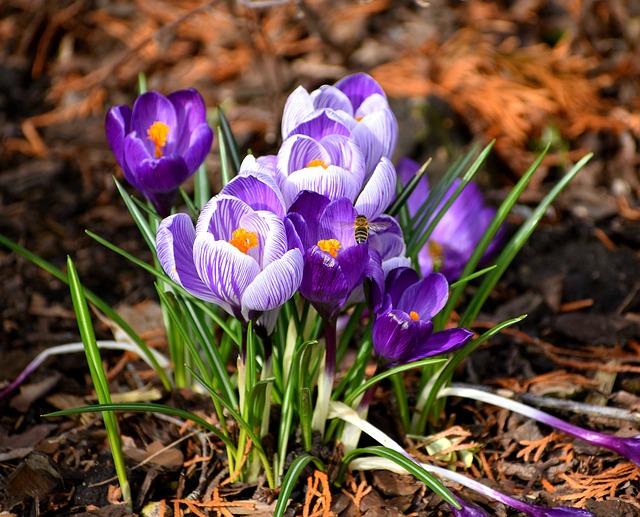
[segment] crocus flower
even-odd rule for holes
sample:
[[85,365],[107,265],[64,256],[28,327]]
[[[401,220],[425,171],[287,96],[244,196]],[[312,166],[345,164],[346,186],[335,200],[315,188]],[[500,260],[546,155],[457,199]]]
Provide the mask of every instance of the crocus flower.
[[166,97],[156,92],[147,92],[138,97],[132,109],[125,105],[110,108],[106,116],[106,137],[128,182],[142,193],[150,201],[161,216],[168,215],[174,202],[178,188],[203,162],[210,149],[213,138],[213,132],[206,122],[206,112],[204,102],[198,92],[192,89],[175,92]]
[[499,406],[537,421],[594,445],[600,446],[611,450],[625,457],[640,466],[640,435],[629,437],[618,437],[607,434],[586,429],[570,424],[559,418],[514,400],[491,393],[471,388],[453,386],[445,388],[439,393],[439,397],[452,396],[464,397]]
[[283,139],[286,139],[296,132],[298,126],[321,110],[332,110],[351,131],[351,135],[363,152],[365,159],[366,179],[370,177],[382,157],[391,158],[396,146],[398,134],[398,124],[395,116],[390,108],[384,91],[374,79],[365,73],[357,73],[345,77],[332,86],[325,85],[310,93],[302,87],[298,87],[289,97],[285,106],[282,123]]
[[158,258],[165,272],[195,297],[220,305],[230,314],[243,321],[255,320],[267,311],[278,308],[296,292],[302,279],[303,257],[298,236],[289,221],[274,213],[279,203],[278,193],[255,176],[241,176],[236,178],[206,204],[199,217],[195,228],[189,216],[185,214],[172,215],[161,222],[156,239]]
[[389,366],[407,363],[458,349],[470,340],[473,333],[465,328],[455,328],[434,332],[431,318],[443,308],[448,298],[448,283],[441,273],[433,273],[420,280],[416,271],[410,268],[397,268],[389,273],[386,278],[384,299],[373,323],[372,333],[374,353],[380,361]]
[[[479,241],[495,215],[495,209],[485,206],[481,190],[473,183],[469,183],[446,212],[433,231],[424,247],[418,252],[418,261],[423,277],[435,270],[439,271],[451,282],[458,279]],[[428,181],[426,175],[406,202],[411,216],[415,215],[421,208],[429,193]],[[405,186],[419,169],[419,165],[411,159],[405,158],[398,163],[398,175]],[[496,252],[500,245],[504,234],[504,228],[501,228],[483,255],[484,261]],[[446,202],[461,182],[456,179],[433,214],[435,215]]]
[[371,220],[379,216],[387,207],[395,195],[397,174],[393,165],[386,157],[379,158],[368,180],[365,168],[365,159],[361,148],[351,137],[351,132],[331,110],[320,110],[296,127],[294,133],[284,141],[277,155],[275,177],[283,193],[287,206],[291,205],[299,193],[305,190],[316,192],[334,201],[343,197],[348,198],[359,213]]
[[293,224],[300,238],[305,251],[303,276],[299,292],[312,303],[321,316],[327,320],[334,320],[354,288],[363,283],[370,260],[369,247],[365,244],[357,244],[355,240],[353,224],[357,214],[349,199],[343,198],[333,201],[314,192],[304,191],[298,197],[291,207],[287,217]]

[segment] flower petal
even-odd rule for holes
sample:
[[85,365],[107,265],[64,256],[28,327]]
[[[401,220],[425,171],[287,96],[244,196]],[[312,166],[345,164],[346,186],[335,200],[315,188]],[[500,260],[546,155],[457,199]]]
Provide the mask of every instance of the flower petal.
[[306,190],[312,191],[327,197],[331,200],[335,200],[343,197],[354,200],[359,190],[360,186],[349,171],[335,166],[330,166],[325,169],[321,167],[312,167],[294,172],[287,179],[283,187],[283,191],[285,202],[289,205],[293,202],[300,192]]
[[444,275],[437,273],[433,273],[407,288],[395,307],[408,313],[412,311],[417,312],[421,320],[429,320],[439,312],[446,304],[448,297],[448,284]]
[[366,98],[375,94],[379,94],[385,97],[384,91],[376,81],[370,75],[363,73],[356,73],[343,78],[334,84],[334,86],[344,92],[350,99],[355,112]]
[[[129,168],[124,158],[124,142],[125,136],[130,132],[130,125],[132,110],[127,106],[123,105],[110,108],[107,113],[105,120],[105,131],[108,142],[120,166],[123,170]],[[124,174],[131,173],[127,169]]]
[[392,310],[381,314],[377,315],[372,328],[372,335],[374,354],[389,365],[394,365],[407,362],[404,360],[407,350],[411,349],[416,343],[418,336],[417,332],[418,328],[407,314],[401,311]]
[[234,310],[233,315],[237,316],[241,308],[242,297],[247,287],[260,272],[259,266],[253,258],[243,253],[226,241],[215,240],[212,234],[208,233],[196,234],[194,245],[194,261],[197,272],[202,280],[216,296],[230,305]]
[[351,130],[348,124],[349,119],[336,113],[331,110],[325,109],[314,111],[311,115],[296,126],[291,133],[291,135],[306,135],[316,140],[320,140],[329,135],[339,135],[351,137]]
[[[403,294],[408,289],[419,281],[419,276],[416,271],[409,267],[398,267],[400,268],[393,269],[387,274],[385,282],[386,288],[386,293],[389,295],[392,306],[397,307]],[[407,313],[414,309],[410,309]]]
[[466,344],[473,336],[473,332],[463,328],[454,328],[432,333],[431,333],[427,339],[418,343],[409,351],[404,358],[405,362],[411,362],[428,357],[448,353],[457,350]]
[[320,217],[330,202],[327,197],[312,191],[305,190],[300,192],[294,200],[289,210],[289,216],[295,214],[295,217],[290,217],[291,222],[295,227],[305,249],[307,249],[316,244],[319,239],[318,234]]
[[[144,192],[166,192],[177,189],[190,175],[183,157],[176,155],[164,156],[158,159],[150,159],[144,160],[134,169],[140,190]],[[128,144],[134,140],[125,140],[125,151],[128,155],[130,148]]]
[[338,254],[337,261],[340,266],[346,282],[348,286],[348,294],[357,286],[364,281],[366,269],[370,259],[368,246],[364,245],[356,245],[348,247]]
[[175,109],[171,101],[159,93],[151,91],[140,95],[134,103],[131,121],[131,131],[136,133],[141,140],[145,143],[149,156],[155,156],[155,146],[153,142],[147,138],[147,132],[152,125],[156,122],[161,122],[167,125],[169,129],[167,136],[166,146],[163,150],[164,154],[171,154],[176,146],[182,130],[179,126]]
[[359,184],[359,190],[364,182],[365,174],[365,161],[364,156],[360,148],[352,139],[337,135],[330,135],[322,139],[322,145],[330,157],[329,163],[340,167],[347,170],[353,175],[355,183]]
[[387,98],[384,94],[374,93],[363,100],[359,107],[355,111],[355,117],[366,117],[377,112],[384,111],[391,111]]
[[362,118],[352,130],[352,137],[358,144],[362,150],[366,160],[367,178],[372,174],[381,157],[391,158],[395,150],[398,136],[398,124],[394,114],[390,109],[386,109],[373,113]]
[[340,110],[345,112],[352,117],[355,115],[351,101],[345,93],[333,86],[324,85],[310,94],[315,109],[319,109],[328,108],[336,111]]
[[311,301],[318,312],[326,319],[330,319],[336,316],[344,304],[349,293],[350,288],[340,267],[336,260],[317,246],[313,247],[306,251],[302,281],[299,289],[302,296]]
[[247,254],[255,257],[262,270],[272,262],[280,258],[289,250],[287,236],[285,228],[281,218],[271,212],[265,211],[260,211],[247,214],[243,216],[241,221],[242,227],[249,231],[252,231],[258,234],[259,241],[259,245],[256,249],[260,254],[257,256],[253,254],[254,249],[250,249]]
[[284,108],[282,120],[282,135],[283,139],[287,139],[298,125],[314,111],[313,103],[308,91],[301,86],[299,86],[289,95]]
[[222,302],[201,280],[195,268],[193,257],[193,247],[195,239],[195,231],[193,223],[188,215],[181,213],[167,217],[161,222],[156,235],[156,248],[159,262],[169,277],[199,299],[216,303]]
[[254,210],[267,210],[284,218],[286,210],[282,194],[272,178],[261,173],[254,173],[257,175],[240,175],[233,178],[221,191],[221,193],[236,197],[243,201]]
[[370,231],[368,240],[369,246],[377,250],[380,254],[384,262],[392,258],[404,256],[406,252],[406,247],[403,235],[402,230],[396,220],[390,216],[383,215],[372,221],[372,225],[390,225],[383,230]]
[[[201,126],[207,126],[206,115],[206,109],[203,98],[195,89],[185,89],[171,93],[167,98],[173,104],[176,114],[176,144],[173,152],[184,154],[191,145],[190,140],[193,141],[192,133]],[[207,147],[207,153],[210,147],[211,141]],[[211,140],[214,134],[211,131]],[[200,165],[199,163],[193,170]]]
[[383,157],[376,167],[371,177],[365,185],[356,202],[355,207],[358,213],[365,215],[369,220],[373,220],[382,214],[386,209],[394,198],[396,190],[396,172],[394,166],[387,158]]
[[327,205],[319,217],[317,235],[317,240],[322,240],[335,238],[339,240],[343,248],[350,247],[356,245],[354,234],[354,224],[356,219],[357,213],[349,199],[345,197],[336,200]]
[[211,148],[211,145],[213,141],[213,130],[206,124],[201,124],[195,128],[186,144],[187,146],[183,154],[184,159],[186,163],[190,175],[197,170],[204,161]]
[[298,289],[302,280],[303,262],[302,253],[296,248],[286,253],[277,260],[273,261],[263,269],[248,286],[242,297],[242,304],[243,311],[257,311],[264,312],[280,306],[293,296]]
[[232,239],[234,231],[241,227],[241,218],[246,214],[250,213],[251,209],[245,202],[237,198],[224,194],[219,194],[211,199],[203,208],[196,224],[196,234],[205,233],[210,232],[216,239],[227,241]]
[[284,141],[277,155],[276,166],[276,173],[278,177],[278,181],[282,189],[282,177],[286,178],[293,172],[307,168],[308,164],[314,160],[322,160],[329,163],[329,155],[321,144],[312,138],[305,135],[294,135]]

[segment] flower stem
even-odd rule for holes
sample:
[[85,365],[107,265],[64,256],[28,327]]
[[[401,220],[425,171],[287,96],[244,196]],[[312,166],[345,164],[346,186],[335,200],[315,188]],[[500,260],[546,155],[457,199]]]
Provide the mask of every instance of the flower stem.
[[325,348],[325,362],[324,375],[321,374],[318,380],[318,394],[312,420],[312,428],[324,436],[324,433],[329,407],[335,374],[336,360],[337,330],[337,319],[324,320]]

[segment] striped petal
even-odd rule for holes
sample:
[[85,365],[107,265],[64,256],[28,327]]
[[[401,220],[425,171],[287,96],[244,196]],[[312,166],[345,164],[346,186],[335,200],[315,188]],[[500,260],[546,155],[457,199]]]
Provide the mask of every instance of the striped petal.
[[196,270],[193,258],[193,249],[195,238],[195,231],[193,223],[188,215],[180,213],[167,217],[161,222],[156,235],[156,249],[159,262],[169,277],[199,299],[216,303],[221,301],[201,280]]
[[364,188],[356,200],[355,207],[358,213],[365,215],[369,220],[373,220],[382,214],[389,205],[395,196],[397,175],[394,166],[388,159],[383,157],[378,164]]
[[254,311],[265,312],[280,306],[290,299],[298,289],[302,280],[303,262],[302,253],[296,248],[286,253],[277,260],[273,261],[263,269],[248,286],[244,292],[241,302],[243,312]]
[[282,120],[282,135],[283,139],[288,138],[296,127],[314,111],[313,103],[307,90],[300,85],[289,95],[284,108]]
[[194,245],[194,263],[199,276],[202,280],[216,296],[231,306],[234,310],[233,314],[237,316],[236,310],[241,310],[241,301],[245,290],[260,272],[260,268],[257,262],[250,256],[243,253],[226,241],[217,240],[209,233],[196,234]]

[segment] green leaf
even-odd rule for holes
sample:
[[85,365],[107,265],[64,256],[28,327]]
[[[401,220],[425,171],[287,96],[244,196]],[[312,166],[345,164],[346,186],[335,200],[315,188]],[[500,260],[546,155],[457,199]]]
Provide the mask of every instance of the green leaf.
[[191,421],[197,424],[211,432],[216,436],[229,448],[235,452],[236,448],[232,441],[222,433],[219,429],[196,414],[188,411],[159,404],[147,403],[138,403],[116,404],[104,404],[92,405],[79,408],[75,408],[49,413],[42,415],[44,417],[55,417],[94,412],[101,411],[115,411],[146,412],[164,414]]
[[370,387],[389,377],[401,372],[416,368],[445,362],[447,358],[441,357],[432,357],[397,366],[384,371],[377,375],[371,378],[356,389],[346,398],[344,403],[347,405],[351,405],[358,396],[366,391]]
[[119,192],[125,204],[142,235],[150,250],[155,254],[156,249],[155,242],[155,231],[151,228],[149,223],[131,197],[117,179],[114,176],[114,181]]
[[344,465],[348,465],[355,458],[366,454],[373,455],[388,459],[406,470],[428,486],[434,493],[450,504],[457,508],[461,507],[454,497],[441,482],[415,462],[411,460],[399,452],[393,450],[382,446],[374,446],[370,447],[354,449],[354,450],[346,454],[342,461]]
[[422,226],[417,226],[414,235],[420,235],[420,238],[410,243],[408,247],[407,256],[411,257],[415,257],[419,251],[427,242],[433,231],[449,208],[455,201],[466,186],[472,179],[478,171],[493,147],[493,142],[485,147],[469,169],[462,177],[459,185],[434,217],[430,221],[427,217],[424,224],[428,223],[425,230],[421,233]]
[[240,169],[241,161],[237,143],[228,120],[221,107],[218,107],[218,115],[220,124],[219,139],[220,137],[219,146],[220,148],[225,147],[231,162],[233,176],[236,175]]
[[278,498],[274,511],[274,517],[283,517],[287,508],[289,502],[289,498],[300,476],[312,461],[321,472],[325,470],[323,463],[317,457],[304,453],[297,456],[295,460],[292,462],[283,479]]
[[[84,345],[85,352],[93,383],[100,404],[107,404],[111,403],[108,382],[103,367],[99,349],[96,340],[89,310],[85,297],[83,288],[81,284],[73,261],[68,257],[69,284],[74,308],[82,341]],[[102,413],[116,471],[124,500],[128,507],[132,507],[131,495],[117,422],[114,413],[107,411]]]
[[400,193],[387,210],[386,213],[392,216],[396,216],[404,205],[405,206],[408,199],[424,176],[428,167],[432,161],[430,157],[420,168],[407,184],[400,192]]
[[526,187],[548,151],[549,147],[547,146],[525,173],[498,208],[494,217],[484,233],[466,264],[460,276],[462,280],[451,286],[451,291],[447,304],[439,316],[443,322],[448,321],[450,316],[467,284],[473,277],[472,273],[480,261],[485,251],[491,242],[513,207]]
[[582,159],[558,182],[533,211],[502,251],[496,261],[496,267],[485,278],[461,318],[459,326],[464,327],[471,326],[477,315],[494,287],[514,258],[533,232],[549,206],[575,176],[594,155],[590,153]]

